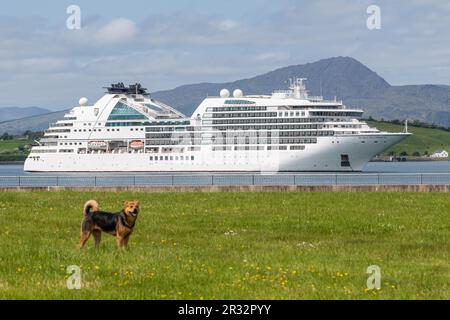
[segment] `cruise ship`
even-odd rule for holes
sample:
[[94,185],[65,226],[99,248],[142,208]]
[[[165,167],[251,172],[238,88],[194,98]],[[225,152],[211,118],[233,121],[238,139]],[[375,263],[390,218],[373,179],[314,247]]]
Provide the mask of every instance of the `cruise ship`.
[[375,156],[410,135],[407,131],[398,133],[383,132],[369,126],[362,120],[363,110],[346,107],[340,100],[326,100],[321,97],[308,95],[303,78],[290,79],[288,90],[275,91],[270,95],[244,95],[241,89],[236,89],[231,93],[226,89],[221,90],[218,96],[207,96],[189,117],[155,99],[139,83],[127,86],[119,82],[105,88],[108,92],[93,105],[89,105],[87,98],[81,98],[78,105],[46,130],[43,137],[33,146],[24,166],[25,171],[38,172],[215,172],[287,172],[310,171],[361,171],[367,162]]

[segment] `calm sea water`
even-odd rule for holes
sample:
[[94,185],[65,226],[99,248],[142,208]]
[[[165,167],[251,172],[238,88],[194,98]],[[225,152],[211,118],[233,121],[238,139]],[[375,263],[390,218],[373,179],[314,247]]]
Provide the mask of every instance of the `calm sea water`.
[[[363,170],[363,173],[450,173],[450,161],[412,161],[410,162],[371,162],[367,164]],[[55,175],[51,173],[28,173],[23,170],[23,165],[0,165],[0,176],[26,176]],[[131,175],[155,175],[155,173],[105,173],[105,175],[115,175],[119,174],[124,176]],[[57,175],[81,175],[85,176],[90,174],[88,173],[58,173]],[[94,175],[102,175],[101,173],[97,173]],[[172,173],[164,173],[169,175]],[[188,173],[188,175],[192,175],[192,173]],[[202,175],[202,173],[198,173],[198,175]],[[178,172],[177,175],[181,175]]]

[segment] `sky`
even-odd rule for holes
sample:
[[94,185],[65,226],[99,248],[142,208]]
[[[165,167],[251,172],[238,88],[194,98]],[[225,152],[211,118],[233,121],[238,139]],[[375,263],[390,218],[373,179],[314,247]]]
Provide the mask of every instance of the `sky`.
[[[125,1],[49,0],[32,1],[17,0],[0,3],[0,107],[15,106],[38,106],[55,110],[66,109],[75,105],[81,96],[87,96],[92,103],[104,93],[102,87],[114,82],[134,83],[140,82],[151,91],[174,88],[179,85],[202,82],[224,82],[247,78],[289,65],[302,64],[336,56],[349,56],[358,60],[376,72],[392,85],[419,84],[450,84],[450,1],[442,0],[379,1],[361,0],[317,0],[313,1],[295,0],[230,0],[226,1],[206,0],[183,0],[159,1],[129,0]],[[372,13],[366,11],[371,4],[380,8],[380,29],[368,29],[367,22]],[[80,29],[67,28],[67,21],[72,22],[74,17],[66,11],[71,4],[80,7]]]

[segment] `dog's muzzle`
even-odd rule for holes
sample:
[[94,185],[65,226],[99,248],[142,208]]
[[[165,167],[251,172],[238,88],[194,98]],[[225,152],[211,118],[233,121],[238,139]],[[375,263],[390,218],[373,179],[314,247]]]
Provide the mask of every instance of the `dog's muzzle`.
[[130,212],[133,217],[136,217],[138,214],[139,213],[138,210],[134,209],[136,210],[134,210]]

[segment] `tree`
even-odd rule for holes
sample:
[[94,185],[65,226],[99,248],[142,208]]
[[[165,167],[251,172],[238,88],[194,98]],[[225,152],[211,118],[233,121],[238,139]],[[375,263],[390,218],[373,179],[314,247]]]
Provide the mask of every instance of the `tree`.
[[6,131],[0,138],[2,140],[12,140],[13,138],[13,136],[8,134]]
[[422,156],[421,155],[419,151],[415,151],[413,154],[413,156],[418,157]]
[[408,156],[408,155],[407,151],[402,151],[400,154],[400,156]]

